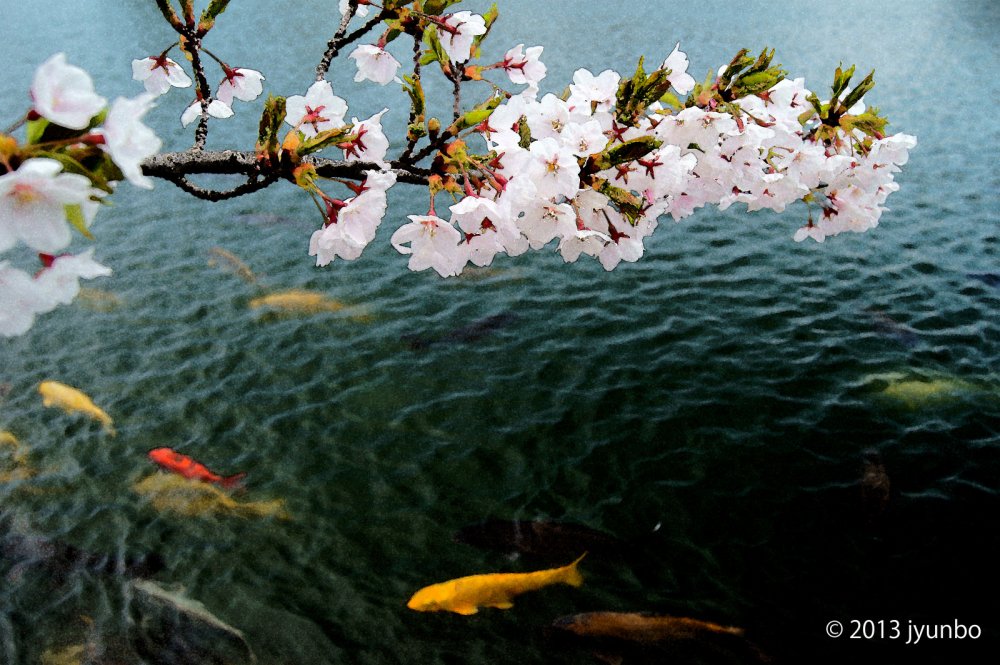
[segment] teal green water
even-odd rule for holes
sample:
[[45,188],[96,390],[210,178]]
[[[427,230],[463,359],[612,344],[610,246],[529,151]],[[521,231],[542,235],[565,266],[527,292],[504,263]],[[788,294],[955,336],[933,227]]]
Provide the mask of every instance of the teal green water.
[[[704,210],[679,225],[663,222],[642,261],[606,274],[596,262],[565,265],[553,252],[500,260],[490,270],[451,281],[411,272],[387,242],[392,227],[427,201],[418,190],[393,189],[388,223],[360,261],[317,270],[305,254],[316,209],[289,185],[217,205],[196,201],[162,182],[151,196],[124,186],[96,223],[97,257],[116,274],[90,284],[120,299],[109,312],[76,304],[41,318],[27,336],[0,342],[0,424],[29,447],[35,478],[0,486],[0,516],[26,532],[122,560],[155,551],[164,559],[155,581],[184,592],[245,633],[262,664],[363,663],[590,663],[588,653],[550,640],[541,629],[561,615],[597,610],[657,611],[739,625],[778,662],[905,662],[945,650],[953,656],[997,644],[997,479],[1000,468],[1000,289],[972,275],[1000,272],[996,160],[998,129],[982,111],[997,95],[996,7],[992,3],[898,2],[872,16],[864,3],[797,3],[793,13],[766,3],[703,2],[697,8],[611,2],[582,12],[576,2],[501,2],[493,56],[519,42],[546,46],[547,90],[559,90],[577,68],[630,70],[639,55],[661,59],[680,39],[696,74],[725,61],[740,47],[776,46],[778,61],[819,90],[839,61],[877,70],[872,102],[919,142],[877,230],[816,245],[791,242],[801,217]],[[632,544],[630,561],[584,560],[585,585],[521,596],[510,611],[485,610],[472,617],[411,612],[405,601],[425,584],[479,572],[532,570],[542,564],[452,542],[455,529],[489,517],[567,520],[611,533]],[[42,547],[27,553],[0,551],[0,663],[36,663],[45,650],[87,641],[112,653],[136,633],[131,596],[122,577],[77,566],[56,577]],[[42,13],[11,5],[0,97],[11,121],[22,111],[33,67],[59,45],[93,73],[102,95],[136,94],[127,63],[170,42],[153,3],[64,3]],[[259,66],[273,94],[302,94],[335,21],[328,3],[307,2],[295,17],[267,15],[264,1],[232,5],[207,45],[233,65]],[[292,520],[178,516],[158,511],[130,488],[153,470],[144,453],[157,446],[174,447],[225,473],[248,472],[245,500],[285,499]],[[869,619],[981,625],[982,639],[907,646],[887,640],[832,640],[823,629],[833,620]],[[93,423],[42,407],[36,385],[47,378],[81,387],[114,417],[118,435],[110,439]],[[248,306],[262,292],[310,288],[349,305],[341,311],[276,319]],[[257,106],[242,105],[232,123],[213,126],[210,147],[249,147],[255,134]],[[865,503],[860,482],[867,449],[879,451],[892,486],[887,503]],[[175,93],[164,98],[150,121],[172,150],[187,145],[176,119],[188,101]],[[381,109],[383,89],[349,93],[353,66],[332,77],[359,117]],[[259,277],[256,286],[209,263],[213,246],[239,255]],[[501,328],[474,339],[445,339],[485,317],[510,314]],[[906,400],[880,393],[894,380],[920,393]],[[446,340],[419,351],[406,342],[411,334]]]

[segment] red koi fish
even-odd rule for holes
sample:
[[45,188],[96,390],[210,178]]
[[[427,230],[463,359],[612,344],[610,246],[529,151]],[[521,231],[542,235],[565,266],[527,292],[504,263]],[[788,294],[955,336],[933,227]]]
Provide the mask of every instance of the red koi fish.
[[149,451],[148,455],[149,459],[164,469],[178,474],[186,478],[210,483],[214,483],[226,488],[231,488],[237,485],[246,477],[246,473],[238,473],[232,476],[224,477],[214,473],[205,466],[188,456],[177,452],[167,447],[161,447]]

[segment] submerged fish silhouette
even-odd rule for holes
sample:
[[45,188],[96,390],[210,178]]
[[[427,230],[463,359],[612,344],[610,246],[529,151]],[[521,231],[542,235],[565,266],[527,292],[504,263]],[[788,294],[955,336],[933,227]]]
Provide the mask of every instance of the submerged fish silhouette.
[[112,419],[108,414],[94,404],[90,397],[78,389],[56,381],[47,380],[40,383],[38,390],[43,399],[43,405],[47,407],[58,407],[69,413],[80,412],[102,423],[105,429],[111,436],[115,435]]
[[520,317],[513,312],[503,312],[478,319],[465,325],[450,330],[439,335],[405,334],[400,338],[413,349],[418,350],[426,349],[436,344],[461,343],[469,343],[478,341],[497,331],[505,328],[518,321]]
[[742,628],[726,626],[691,618],[632,612],[589,612],[558,618],[551,626],[550,635],[570,641],[599,652],[610,660],[620,660],[624,657],[650,658],[651,662],[659,662],[668,654],[670,662],[686,662],[690,656],[698,662],[702,662],[701,656],[712,653],[739,658],[739,662],[749,659],[760,661],[767,659],[756,646],[746,640]]
[[941,405],[966,397],[979,397],[995,395],[999,392],[996,388],[992,388],[947,375],[926,377],[901,373],[870,374],[863,380],[867,384],[880,387],[878,394],[901,404],[911,409],[934,405]]
[[874,329],[880,334],[894,339],[901,344],[909,348],[913,348],[920,344],[920,340],[919,333],[914,329],[906,325],[899,322],[880,309],[870,308],[865,310],[866,314],[871,318]]
[[596,556],[619,556],[622,552],[624,543],[613,536],[580,524],[554,521],[505,520],[493,518],[462,527],[453,536],[455,541],[486,550],[508,553],[524,554],[536,557],[564,559],[584,551]]
[[250,300],[249,307],[253,309],[265,308],[271,311],[292,315],[306,315],[324,312],[335,312],[345,308],[344,304],[321,293],[302,289],[289,289],[282,291],[275,292]]
[[878,451],[869,448],[862,454],[862,473],[859,482],[862,502],[870,524],[876,522],[885,511],[890,498],[891,484],[882,458]]
[[221,247],[212,247],[209,251],[208,267],[218,267],[236,275],[248,283],[253,284],[257,282],[257,278],[247,264],[233,253]]
[[996,288],[1000,288],[1000,273],[968,273],[967,277],[980,281],[989,286]]
[[217,486],[171,474],[157,472],[143,479],[133,486],[134,491],[150,500],[154,508],[160,511],[176,513],[185,516],[199,516],[229,514],[247,517],[276,517],[280,519],[289,519],[283,499],[265,501],[245,502],[237,501]]
[[480,606],[507,609],[513,606],[512,599],[517,595],[556,584],[565,584],[576,587],[582,585],[583,579],[577,568],[584,555],[564,567],[525,573],[498,573],[474,575],[451,580],[422,588],[413,595],[407,605],[411,609],[419,611],[449,611],[465,615],[475,614]]
[[17,438],[10,431],[2,430],[0,434],[0,483],[4,483],[26,479],[32,477],[35,472],[28,460],[28,453]]

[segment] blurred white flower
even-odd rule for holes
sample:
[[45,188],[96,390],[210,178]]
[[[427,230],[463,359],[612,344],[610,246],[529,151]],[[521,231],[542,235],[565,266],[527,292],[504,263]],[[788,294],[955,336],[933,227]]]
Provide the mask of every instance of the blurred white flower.
[[106,106],[106,100],[94,91],[93,82],[85,70],[66,63],[65,54],[60,52],[53,55],[37,68],[30,91],[35,111],[48,120],[60,126],[72,129],[85,129],[93,118]]

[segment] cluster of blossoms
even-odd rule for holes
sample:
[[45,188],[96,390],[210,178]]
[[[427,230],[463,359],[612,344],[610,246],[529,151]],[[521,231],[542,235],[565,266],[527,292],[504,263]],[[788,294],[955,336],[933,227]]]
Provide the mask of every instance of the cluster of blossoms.
[[32,108],[26,116],[28,140],[22,145],[12,136],[0,135],[0,253],[5,253],[22,243],[39,255],[43,268],[33,275],[13,266],[8,260],[0,261],[0,336],[21,335],[30,327],[35,316],[72,301],[79,291],[79,280],[110,274],[110,270],[94,261],[92,249],[76,256],[62,252],[72,243],[71,226],[86,234],[104,197],[111,193],[119,180],[126,179],[139,188],[152,188],[152,181],[142,173],[141,162],[161,149],[161,140],[140,120],[153,105],[153,96],[144,93],[132,99],[118,98],[110,104],[95,92],[91,77],[81,68],[68,64],[64,54],[58,52],[37,68],[30,90]]
[[[793,236],[798,241],[810,237],[818,241],[844,231],[865,231],[878,223],[887,196],[899,187],[893,180],[916,140],[904,134],[888,136],[858,128],[823,127],[825,107],[799,80],[775,75],[773,86],[719,102],[687,73],[688,59],[678,46],[645,81],[659,75],[671,89],[670,102],[648,101],[630,116],[624,106],[633,102],[622,91],[640,84],[609,70],[597,75],[583,69],[576,71],[568,95],[539,94],[539,83],[546,73],[539,47],[524,48],[523,43],[509,50],[502,61],[480,70],[503,69],[511,83],[528,86],[519,94],[496,98],[488,116],[441,152],[454,181],[448,190],[457,201],[443,218],[432,208],[396,230],[390,241],[398,251],[409,256],[411,270],[433,269],[443,276],[458,275],[467,264],[488,265],[499,252],[513,256],[554,243],[566,262],[576,261],[581,254],[596,257],[607,271],[643,256],[645,238],[654,232],[661,215],[680,220],[709,203],[724,209],[741,202],[750,210],[768,209],[779,212],[795,201],[804,201],[819,212]],[[310,252],[324,265],[337,256],[353,260],[364,250],[358,240],[372,237],[384,210],[384,191],[377,197],[351,199],[352,218],[368,220],[363,233],[347,234],[324,230],[325,251],[317,253],[316,235]],[[441,46],[450,62],[461,66],[469,59],[474,38],[486,32],[483,19],[467,11],[441,17],[436,24]],[[851,119],[865,113],[860,99],[843,112]],[[470,154],[474,139],[486,148],[480,156]],[[355,210],[370,200],[371,212]],[[715,83],[728,74],[723,66]]]
[[[370,14],[371,0],[340,0],[341,26],[305,95],[267,98],[250,167],[240,163],[249,182],[218,197],[247,193],[284,177],[310,193],[325,222],[310,238],[309,253],[321,267],[337,259],[356,260],[374,239],[387,210],[387,191],[399,180],[428,184],[430,208],[393,231],[390,244],[409,258],[409,268],[456,276],[469,264],[488,266],[498,254],[517,255],[553,244],[568,263],[584,255],[596,258],[606,270],[641,258],[661,216],[681,220],[708,203],[724,209],[736,203],[779,212],[798,200],[808,205],[808,222],[793,235],[796,241],[870,229],[878,223],[888,195],[899,188],[893,179],[917,142],[910,135],[884,135],[886,121],[862,102],[875,82],[871,74],[851,91],[853,69],[836,72],[831,97],[823,102],[798,79],[787,79],[766,49],[756,60],[744,51],[700,84],[688,72],[688,58],[677,45],[654,72],[645,73],[641,59],[633,77],[579,69],[564,95],[542,94],[540,84],[546,75],[541,46],[518,44],[492,65],[478,65],[480,46],[497,16],[495,7],[482,16],[466,11],[441,13],[459,0],[381,0],[378,16],[348,34],[350,20]],[[0,253],[22,242],[41,255],[44,268],[34,277],[0,261],[0,335],[21,334],[37,315],[73,298],[80,280],[109,272],[89,255],[59,255],[71,242],[71,226],[85,235],[103,198],[124,178],[143,188],[152,187],[141,166],[162,144],[140,119],[169,89],[194,87],[195,99],[180,117],[184,126],[201,117],[191,156],[202,156],[208,117],[232,117],[235,100],[250,102],[262,95],[264,76],[257,70],[229,66],[200,44],[230,0],[211,0],[198,20],[185,2],[183,21],[167,0],[156,0],[190,62],[198,84],[165,52],[132,61],[132,75],[147,92],[109,104],[95,93],[89,77],[58,54],[39,67],[32,87],[26,144],[0,134]],[[380,23],[386,28],[376,41],[354,47],[355,82],[399,83],[411,101],[405,148],[396,160],[387,159],[390,142],[381,128],[386,108],[364,120],[347,121],[348,106],[325,78],[332,56]],[[435,62],[453,87],[451,124],[428,115],[420,68]],[[510,85],[525,87],[514,95],[492,82],[485,100],[463,112],[462,90],[484,80],[488,72],[502,72]],[[400,64],[386,46],[403,34],[414,39],[412,73],[399,77]],[[213,91],[205,75],[202,53],[217,61],[224,75]],[[340,183],[354,195],[338,199],[319,187],[322,180]],[[452,200],[447,213],[440,216],[434,206],[442,192]],[[212,198],[183,178],[173,180],[195,195]],[[337,161],[312,157],[323,150],[340,151]]]
[[[234,99],[248,102],[257,99],[263,91],[264,76],[257,70],[238,67],[229,67],[226,63],[218,61],[223,70],[224,76],[217,88],[214,97],[205,98],[200,90],[196,91],[196,99],[182,112],[181,123],[185,127],[204,113],[216,118],[227,118],[235,115],[232,108]],[[142,82],[147,92],[152,95],[159,96],[169,91],[171,87],[184,88],[191,87],[192,81],[178,63],[166,56],[167,51],[158,55],[132,60],[133,79]]]

